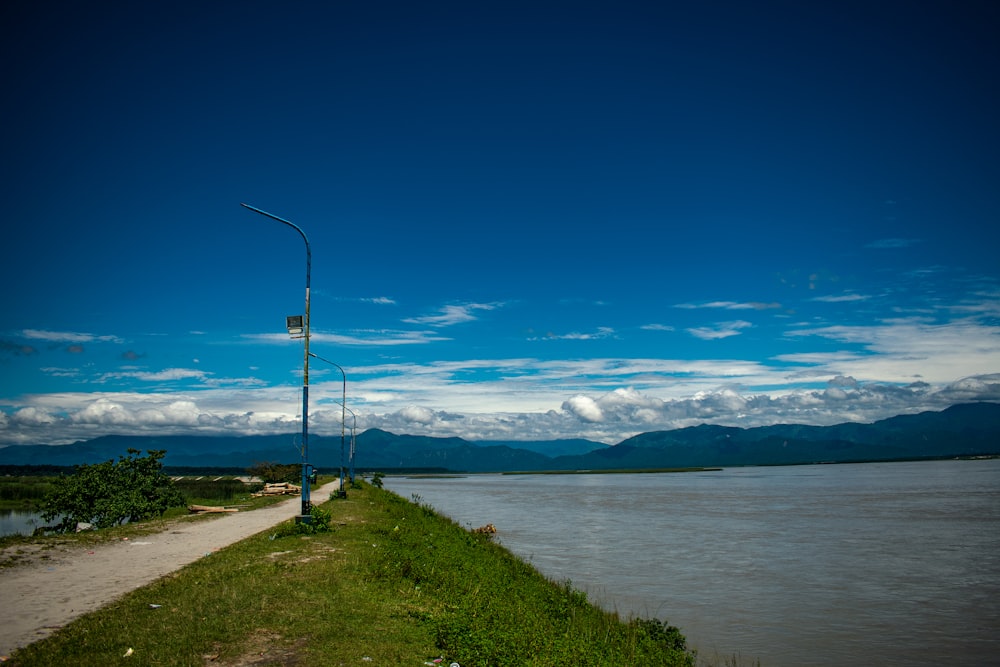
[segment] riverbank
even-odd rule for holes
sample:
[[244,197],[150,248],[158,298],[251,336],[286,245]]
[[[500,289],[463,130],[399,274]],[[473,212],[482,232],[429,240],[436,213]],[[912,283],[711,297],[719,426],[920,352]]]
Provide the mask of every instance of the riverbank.
[[[468,665],[693,665],[694,657],[683,649],[683,639],[675,629],[657,621],[627,621],[593,606],[570,585],[552,582],[485,536],[476,535],[425,507],[410,503],[389,492],[367,486],[323,506],[331,511],[334,530],[328,534],[282,536],[268,529],[223,549],[209,552],[183,568],[135,590],[65,625],[47,637],[13,653],[7,663],[26,666],[59,664],[108,665],[127,655],[136,664],[179,665],[421,665],[436,659]],[[220,525],[233,517],[215,520]]]

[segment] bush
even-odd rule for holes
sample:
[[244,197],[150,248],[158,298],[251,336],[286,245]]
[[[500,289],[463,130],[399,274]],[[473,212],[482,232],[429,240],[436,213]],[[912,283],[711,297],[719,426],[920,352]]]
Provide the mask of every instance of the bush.
[[332,513],[328,510],[315,505],[310,508],[310,519],[308,522],[304,521],[286,522],[278,526],[277,532],[273,533],[273,537],[286,537],[296,535],[308,535],[329,532],[333,529],[331,527]]
[[263,483],[255,483],[247,484],[238,479],[198,479],[182,478],[175,481],[175,485],[189,502],[193,500],[220,501],[230,501],[243,498],[249,494],[257,492],[263,489]]
[[302,475],[302,464],[284,464],[269,462],[258,462],[248,469],[248,473],[263,480],[266,483],[274,483],[287,482],[295,484],[301,483]]
[[46,523],[58,518],[60,522],[53,527],[56,532],[74,531],[78,523],[90,523],[99,529],[161,516],[168,508],[185,504],[184,498],[163,471],[161,461],[165,454],[165,450],[148,450],[146,457],[139,457],[140,451],[129,448],[126,455],[114,461],[76,466],[73,475],[57,479],[55,489],[41,501],[42,518]]

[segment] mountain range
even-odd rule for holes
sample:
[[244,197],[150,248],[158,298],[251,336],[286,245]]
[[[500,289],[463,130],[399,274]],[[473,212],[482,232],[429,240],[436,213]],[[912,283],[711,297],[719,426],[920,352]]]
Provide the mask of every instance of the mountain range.
[[[464,439],[394,434],[377,429],[369,429],[356,436],[356,466],[358,470],[422,469],[461,472],[654,469],[659,468],[780,465],[1000,455],[1000,403],[956,404],[942,411],[897,416],[870,424],[845,423],[828,427],[787,424],[746,428],[704,424],[675,430],[643,433],[613,445],[580,439],[543,441],[469,441]],[[297,463],[300,459],[297,434],[267,436],[220,437],[204,436],[104,436],[67,445],[15,445],[0,449],[0,465],[39,465],[68,466],[116,459],[129,449],[167,451],[162,463],[169,468],[247,468],[261,462]],[[341,466],[341,437],[310,435],[309,461],[324,473]],[[343,444],[345,467],[350,445],[349,434]]]

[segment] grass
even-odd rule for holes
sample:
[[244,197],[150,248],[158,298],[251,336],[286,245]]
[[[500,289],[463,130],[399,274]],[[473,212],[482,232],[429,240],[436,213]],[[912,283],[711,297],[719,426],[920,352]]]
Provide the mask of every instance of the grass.
[[624,620],[589,604],[569,583],[550,582],[531,567],[485,537],[471,533],[428,508],[367,484],[322,507],[331,513],[332,532],[304,536],[285,529],[267,531],[204,558],[60,629],[54,635],[13,653],[7,665],[119,665],[130,648],[129,665],[218,665],[233,666],[422,665],[437,658],[470,666],[694,665],[695,658],[676,629],[655,619]]
[[6,476],[0,477],[0,509],[31,511],[35,509],[43,497],[55,488],[56,477],[23,475],[21,476]]

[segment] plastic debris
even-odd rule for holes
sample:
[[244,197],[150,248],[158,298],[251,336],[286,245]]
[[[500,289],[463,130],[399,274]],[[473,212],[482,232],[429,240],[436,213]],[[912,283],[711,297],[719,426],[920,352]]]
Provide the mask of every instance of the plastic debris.
[[124,654],[123,657],[128,657],[132,656],[134,652],[133,648],[129,647],[127,650]]
[[159,604],[150,603],[149,606],[150,609],[158,609],[162,607],[162,606],[163,605]]

